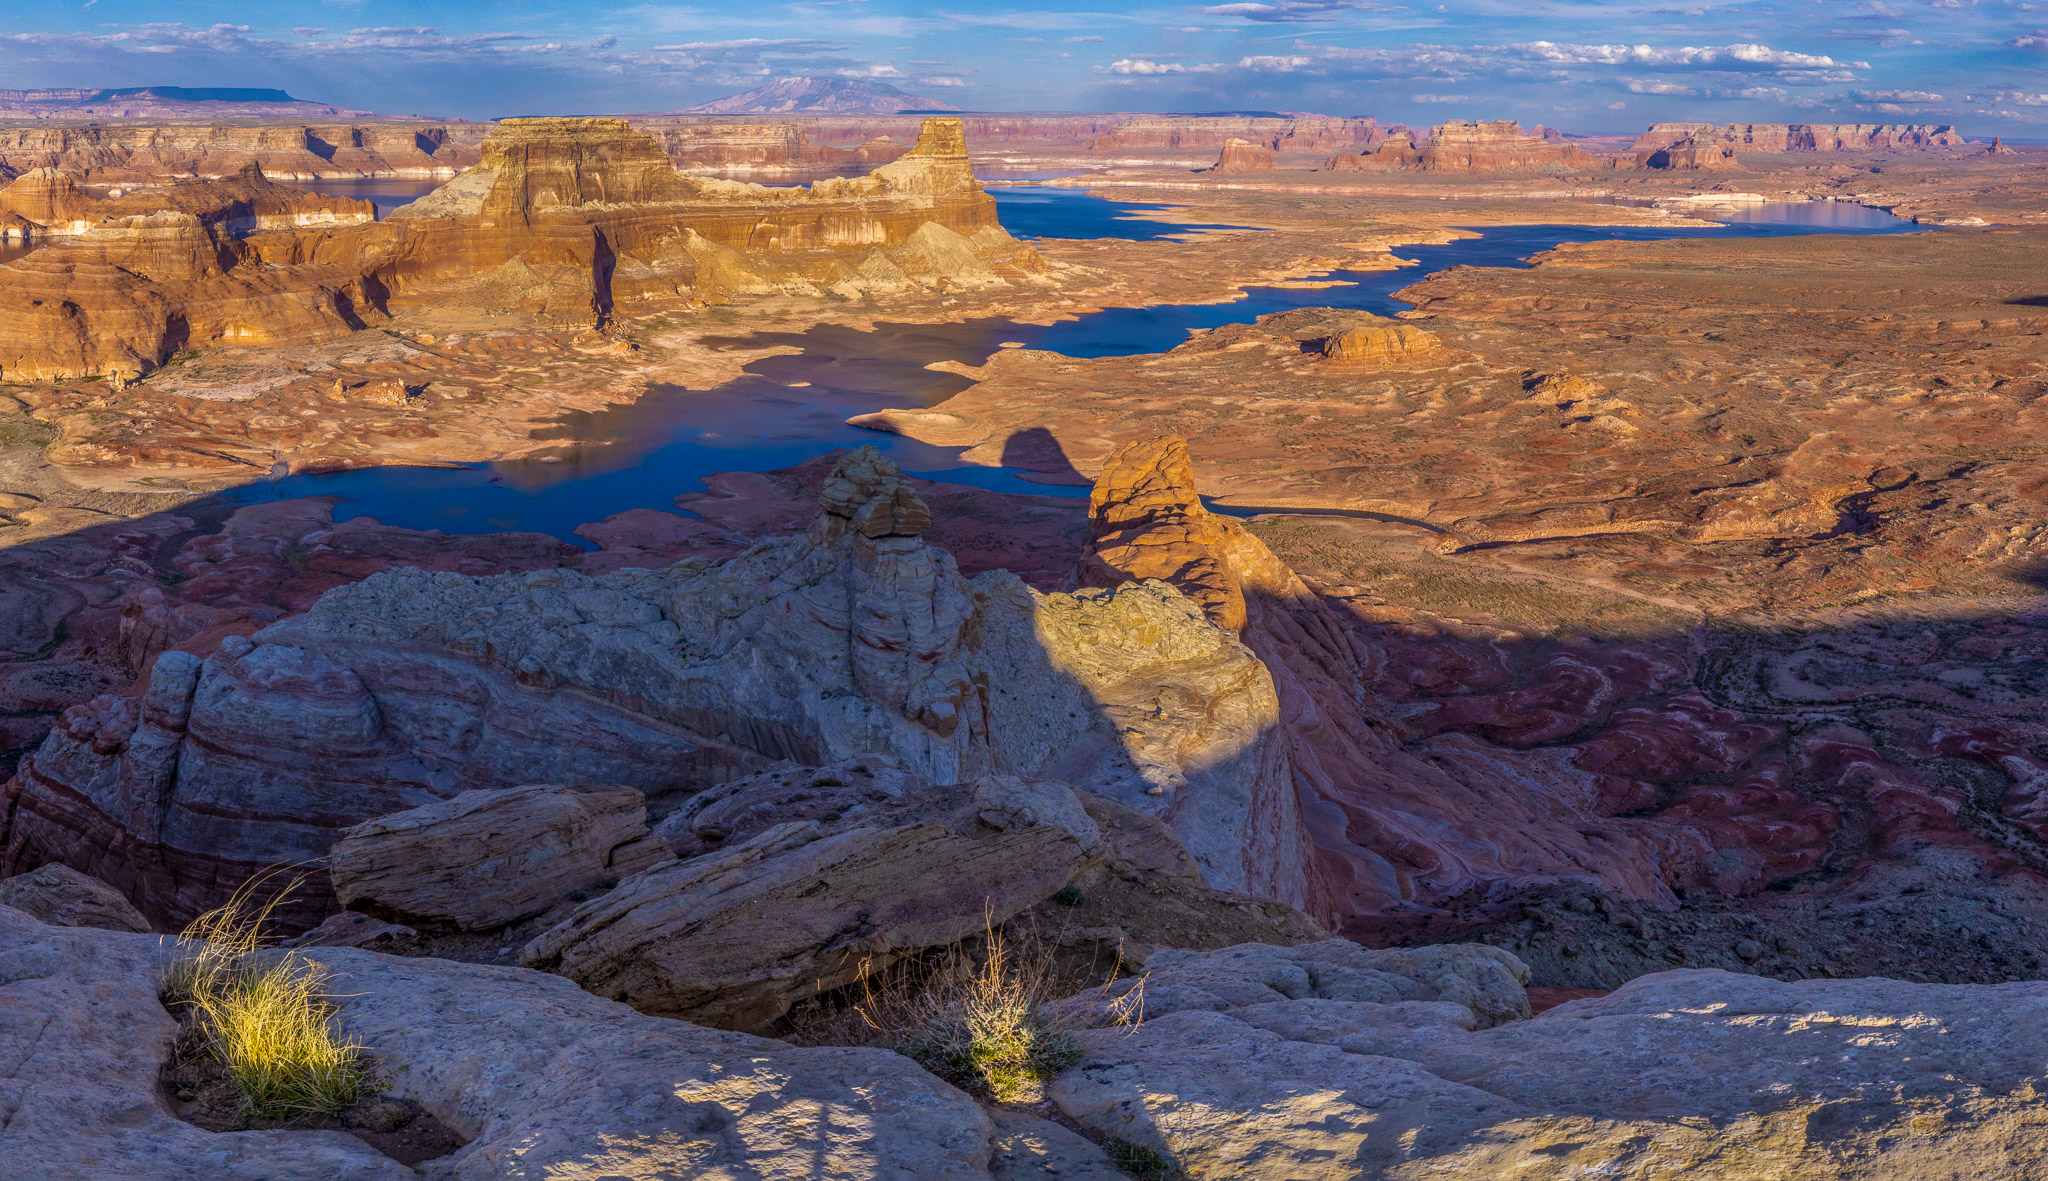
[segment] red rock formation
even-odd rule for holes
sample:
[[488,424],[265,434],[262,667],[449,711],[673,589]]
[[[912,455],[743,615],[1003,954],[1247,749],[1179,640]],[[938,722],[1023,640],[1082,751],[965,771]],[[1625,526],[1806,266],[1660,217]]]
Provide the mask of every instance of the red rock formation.
[[360,179],[376,177],[445,178],[476,162],[479,143],[491,129],[489,125],[396,121],[324,124],[264,122],[204,123],[33,124],[0,127],[0,168],[20,172],[50,166],[89,183],[139,182],[157,184],[168,178],[218,178],[236,175],[253,162],[269,176],[290,179]]
[[1683,670],[1660,653],[1587,645],[1561,652],[1534,675],[1519,676],[1485,638],[1375,625],[1365,616],[1312,592],[1250,532],[1200,506],[1184,442],[1169,436],[1124,446],[1106,463],[1090,505],[1096,539],[1084,550],[1079,577],[1089,585],[1149,576],[1171,580],[1222,624],[1236,626],[1273,673],[1314,856],[1310,910],[1366,933],[1399,930],[1404,918],[1472,890],[1509,891],[1561,880],[1587,882],[1638,900],[1669,898],[1669,888],[1710,884],[1729,893],[1748,892],[1815,867],[1840,819],[1833,807],[1778,788],[1770,774],[1730,786],[1670,792],[1666,785],[1703,772],[1732,770],[1781,733],[1685,695],[1663,695]]
[[1037,256],[999,229],[993,200],[975,182],[958,121],[928,119],[916,147],[862,178],[825,180],[807,188],[770,188],[679,173],[658,142],[617,119],[505,120],[486,144],[478,167],[383,222],[334,230],[237,234],[265,228],[261,216],[214,220],[166,212],[104,224],[0,272],[0,312],[15,330],[0,340],[0,374],[16,382],[146,372],[180,350],[224,344],[304,341],[351,331],[409,301],[473,300],[559,319],[602,324],[616,301],[669,298],[723,299],[735,292],[830,287],[849,295],[894,284],[998,281],[995,268],[1036,269]]
[[1596,159],[1581,149],[1525,135],[1519,123],[1508,121],[1484,122],[1452,121],[1433,128],[1416,167],[1429,172],[1471,173],[1505,171],[1555,171],[1582,170],[1596,166]]
[[1723,142],[1690,136],[1667,147],[1644,150],[1636,153],[1634,160],[1636,167],[1658,170],[1691,171],[1726,170],[1740,168],[1734,149]]
[[1718,144],[1734,149],[1767,152],[1895,151],[1961,147],[1968,142],[1949,125],[1763,124],[1656,123],[1633,143],[1632,152],[1643,153],[1671,147],[1691,138],[1703,145]]
[[2002,155],[2009,156],[2019,153],[2003,144],[2001,137],[1994,136],[1987,150],[1987,155],[1998,156]]
[[1243,139],[1233,138],[1226,140],[1222,146],[1217,162],[1209,169],[1213,172],[1238,173],[1272,171],[1274,167],[1274,153],[1269,149],[1257,146]]

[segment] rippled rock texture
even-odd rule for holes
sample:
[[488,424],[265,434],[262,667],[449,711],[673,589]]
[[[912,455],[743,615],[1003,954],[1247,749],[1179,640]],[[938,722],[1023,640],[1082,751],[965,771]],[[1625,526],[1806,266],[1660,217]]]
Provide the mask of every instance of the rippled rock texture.
[[1059,777],[1167,821],[1213,884],[1290,901],[1308,894],[1295,791],[1277,731],[1273,681],[1257,657],[1171,586],[1155,581],[1069,594],[1040,594],[1003,570],[965,580],[950,555],[922,539],[930,511],[888,463],[869,450],[852,454],[822,489],[823,512],[807,534],[760,543],[735,558],[596,576],[552,569],[497,579],[394,570],[324,595],[309,612],[246,638],[233,635],[206,659],[177,651],[158,657],[141,697],[104,697],[70,711],[8,787],[10,865],[67,861],[123,888],[159,920],[189,916],[259,865],[320,857],[348,825],[474,789],[544,781],[624,783],[661,802],[787,759],[813,764],[869,751],[891,753],[939,784],[996,774]]

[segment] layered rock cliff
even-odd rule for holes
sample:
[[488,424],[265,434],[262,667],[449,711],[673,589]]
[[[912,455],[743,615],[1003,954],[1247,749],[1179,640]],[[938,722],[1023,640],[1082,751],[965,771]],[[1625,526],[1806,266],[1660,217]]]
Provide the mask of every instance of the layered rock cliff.
[[[118,213],[155,203],[147,225],[132,218],[101,223],[0,273],[0,310],[11,330],[0,342],[0,379],[38,382],[109,374],[132,380],[182,350],[232,343],[287,343],[350,332],[409,305],[464,306],[601,326],[619,301],[723,301],[737,294],[781,291],[854,297],[913,285],[987,285],[1042,270],[1036,254],[1000,230],[993,201],[975,181],[958,121],[928,119],[915,147],[863,177],[826,179],[806,188],[773,188],[680,173],[658,141],[617,119],[504,120],[483,147],[480,164],[382,223],[272,230],[278,222],[343,216],[322,211],[344,206],[360,218],[367,203],[307,197],[297,205],[246,193],[265,182],[253,171],[221,187],[194,185],[137,194],[115,205]],[[46,172],[21,179],[23,207],[89,206]],[[219,217],[166,212],[186,206],[225,209]],[[185,261],[170,269],[149,261],[174,253]]]
[[34,123],[0,127],[0,170],[19,172],[51,166],[89,184],[158,183],[171,178],[203,179],[233,176],[253,163],[275,178],[298,179],[445,178],[476,162],[478,145],[492,128],[486,124],[401,122],[294,123],[261,121],[210,123]]
[[1441,173],[1540,172],[1573,172],[1598,167],[1600,162],[1585,150],[1542,134],[1525,134],[1519,123],[1511,121],[1480,122],[1454,121],[1434,127],[1420,147],[1406,134],[1391,135],[1370,152],[1336,152],[1322,166],[1327,171],[1417,170]]
[[1238,116],[1146,116],[1126,120],[1086,143],[1090,152],[1220,151],[1229,139],[1240,139],[1273,152],[1310,152],[1326,154],[1332,151],[1376,147],[1390,132],[1375,119],[1297,118]]
[[1758,124],[1656,123],[1633,143],[1631,150],[1640,153],[1670,148],[1690,139],[1701,145],[1720,145],[1735,150],[1767,152],[1804,152],[1925,150],[1964,147],[1968,142],[1950,125],[1794,124]]

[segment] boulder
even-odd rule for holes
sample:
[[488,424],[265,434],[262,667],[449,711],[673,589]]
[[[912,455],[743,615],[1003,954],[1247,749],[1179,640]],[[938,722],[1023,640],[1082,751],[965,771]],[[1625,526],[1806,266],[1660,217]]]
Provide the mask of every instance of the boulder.
[[351,909],[412,923],[447,924],[464,931],[489,930],[540,914],[573,892],[610,884],[668,857],[666,846],[649,838],[643,795],[631,787],[529,786],[471,790],[444,801],[370,820],[347,830],[329,853],[329,872],[338,898]]
[[0,1153],[10,1177],[81,1181],[118,1177],[128,1181],[268,1181],[279,1178],[470,1181],[552,1177],[894,1177],[982,1181],[990,1176],[995,1130],[978,1105],[897,1054],[875,1049],[807,1048],[642,1015],[545,974],[348,949],[316,949],[306,953],[328,969],[341,1027],[375,1054],[391,1097],[433,1115],[466,1143],[453,1153],[411,1170],[341,1130],[206,1131],[168,1115],[158,1093],[158,1072],[170,1053],[175,1024],[158,999],[158,975],[172,951],[153,936],[45,926],[15,911],[0,908],[0,1043],[12,1049],[0,1058]]
[[1228,1011],[1251,1005],[1308,999],[1385,1004],[1415,1001],[1457,1005],[1468,1012],[1458,1020],[1468,1027],[1486,1028],[1531,1016],[1525,989],[1529,969],[1508,952],[1478,943],[1375,950],[1341,938],[1289,947],[1250,944],[1207,952],[1163,950],[1147,959],[1145,981],[1128,980],[1109,985],[1109,996],[1119,996],[1141,987],[1148,1017],[1186,1010]]
[[106,883],[61,864],[52,864],[0,881],[0,906],[9,906],[51,925],[93,927],[119,931],[147,932],[152,929],[146,918],[122,894]]
[[1137,1029],[1084,1032],[1089,1061],[1055,1079],[1048,1092],[1057,1109],[1093,1137],[1115,1137],[1150,1149],[1191,1175],[1353,1181],[1366,1178],[1511,1177],[1548,1181],[1585,1177],[1832,1181],[1878,1177],[2029,1178],[2048,1168],[2048,1127],[2037,1111],[2048,1055],[2035,1037],[2048,1006],[2048,981],[1983,986],[1923,985],[1880,979],[1784,982],[1708,969],[1641,976],[1609,996],[1568,1002],[1533,1019],[1478,1029],[1461,1004],[1310,999],[1260,1000],[1256,989],[1217,1010],[1192,1008],[1153,1016]]
[[535,938],[521,953],[522,965],[561,973],[596,993],[650,1012],[734,1028],[766,1028],[801,999],[854,982],[916,951],[957,943],[1046,899],[1102,858],[1100,830],[1064,784],[985,776],[973,783],[871,800],[850,820],[843,811],[777,824],[724,850],[642,872]]
[[[1159,948],[1214,949],[1252,941],[1290,945],[1326,939],[1328,934],[1310,917],[1284,903],[1212,887],[1204,879],[1199,864],[1162,820],[1094,793],[1049,782],[989,776],[970,786],[977,821],[1005,831],[1021,823],[1053,823],[1070,831],[1091,851],[1099,840],[1101,851],[1054,899],[1037,903],[1018,920],[1056,943],[1063,959],[1078,970],[1106,970],[1111,964],[1141,965]],[[691,798],[656,825],[655,831],[679,857],[690,858],[741,844],[780,824],[814,822],[824,834],[875,823],[876,816],[937,798],[958,799],[953,789],[940,789],[888,756],[864,756],[820,767],[790,767],[722,785]]]

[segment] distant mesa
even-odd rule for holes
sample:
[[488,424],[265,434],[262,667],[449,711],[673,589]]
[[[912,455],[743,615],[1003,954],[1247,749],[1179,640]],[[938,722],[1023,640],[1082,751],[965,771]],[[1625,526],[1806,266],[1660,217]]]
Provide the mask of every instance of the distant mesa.
[[1965,147],[1968,141],[1950,125],[1802,124],[1732,124],[1721,126],[1705,123],[1656,123],[1633,143],[1631,150],[1640,154],[1673,147],[1689,139],[1699,149],[1716,144],[1735,150],[1778,153],[1853,151],[1905,151]]
[[0,116],[66,119],[95,118],[176,118],[366,116],[372,113],[296,98],[279,89],[150,86],[129,88],[54,88],[0,91]]
[[785,77],[745,92],[683,109],[681,114],[760,114],[819,113],[873,115],[905,112],[958,111],[956,107],[928,97],[909,94],[894,86],[874,81],[800,77]]

